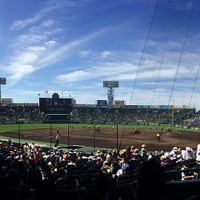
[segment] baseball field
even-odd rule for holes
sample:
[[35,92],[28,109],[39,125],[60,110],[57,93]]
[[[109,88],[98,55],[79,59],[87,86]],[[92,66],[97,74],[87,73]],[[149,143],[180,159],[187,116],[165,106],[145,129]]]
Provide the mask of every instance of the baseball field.
[[27,142],[29,143],[34,142],[53,147],[55,143],[55,137],[58,129],[59,130],[60,140],[60,146],[82,146],[99,148],[114,149],[112,148],[124,149],[127,145],[134,146],[140,150],[142,143],[146,144],[148,151],[169,151],[175,146],[185,149],[185,147],[189,146],[195,150],[197,146],[200,142],[200,130],[196,129],[188,129],[186,128],[150,125],[109,125],[105,124],[101,125],[87,124],[0,124],[0,139],[6,139],[9,137],[16,142],[23,143]]

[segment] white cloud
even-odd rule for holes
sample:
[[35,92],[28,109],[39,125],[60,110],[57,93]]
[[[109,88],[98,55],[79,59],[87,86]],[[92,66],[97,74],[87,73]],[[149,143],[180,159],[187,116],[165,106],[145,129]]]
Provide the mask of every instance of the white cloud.
[[92,50],[83,50],[85,51],[80,51],[79,53],[81,58],[82,57],[87,57],[91,55],[92,54]]
[[15,20],[10,27],[10,30],[19,30],[36,23],[44,17],[50,12],[54,10],[58,9],[58,6],[54,6],[52,5],[48,7],[47,7],[43,9],[42,9],[36,13],[36,14],[29,18],[20,20]]
[[20,46],[24,47],[25,46],[36,44],[40,43],[46,39],[46,37],[42,34],[22,34],[24,35],[20,35],[16,40],[15,46],[17,47]]
[[34,53],[38,53],[42,52],[46,50],[46,48],[42,46],[29,46],[27,49],[27,51],[34,52]]
[[24,64],[20,63],[14,63],[9,66],[8,66],[6,70],[8,74],[11,74],[8,77],[9,81],[10,79],[10,84],[12,85],[16,83],[16,81],[20,79],[26,75],[27,75],[35,71],[34,67],[31,65]]
[[75,82],[97,78],[103,78],[107,77],[109,80],[109,78],[116,79],[120,78],[123,75],[121,74],[126,74],[126,76],[130,77],[130,73],[136,67],[129,63],[100,63],[96,65],[98,66],[93,67],[89,67],[85,70],[84,71],[82,70],[76,71],[66,74],[57,76],[56,79],[56,81],[66,83]]
[[[71,54],[77,49],[81,47],[84,44],[88,43],[92,40],[101,35],[111,30],[105,28],[103,29],[86,35],[86,36],[73,41],[59,47],[54,39],[50,39],[47,35],[43,33],[41,28],[41,34],[35,33],[34,32],[21,35],[16,39],[16,43],[13,46],[14,50],[13,51],[13,56],[11,53],[10,59],[10,63],[6,64],[11,67],[6,69],[7,73],[12,76],[13,83],[17,82],[20,79],[30,74],[35,71],[53,64],[62,59],[65,58]],[[49,20],[47,24],[51,24],[54,22]],[[21,68],[17,67],[13,70],[13,66],[21,66]],[[80,73],[77,74],[81,77]]]
[[[84,1],[75,1],[71,0],[65,1],[55,0],[57,1],[47,1],[46,5],[45,3],[44,6],[44,7],[40,9],[37,13],[33,14],[33,16],[25,19],[20,20],[18,19],[13,22],[10,27],[10,30],[18,30],[23,29],[27,27],[36,23],[43,18],[44,18],[49,15],[48,14],[58,10],[61,8],[70,8],[78,6],[80,6],[84,5]],[[46,25],[52,25],[53,21],[46,21]]]
[[101,53],[101,57],[104,58],[108,57],[108,56],[112,53],[108,51],[104,51]]
[[68,80],[70,80],[69,82],[75,82],[83,80],[87,77],[91,75],[87,72],[83,71],[77,71],[64,75],[57,76],[57,77],[56,79],[64,82],[68,82]]
[[[153,67],[147,68],[142,66],[137,75],[138,66],[132,64],[127,62],[119,62],[95,63],[95,66],[90,66],[84,67],[78,71],[74,71],[70,73],[60,75],[55,78],[56,82],[61,83],[72,83],[82,81],[89,81],[95,79],[102,80],[100,79],[113,80],[124,81],[132,83],[135,81],[140,85],[147,84],[148,81],[148,86],[153,85],[151,86],[159,87],[155,85],[157,84],[161,87],[166,86],[166,82],[163,82],[163,80],[168,81],[168,85],[170,88],[175,80],[176,68],[174,68],[174,65],[169,65],[162,67],[164,68],[159,68],[159,64],[154,61],[147,61],[150,65],[158,67]],[[196,74],[196,70],[192,70],[186,67],[181,66],[178,73],[177,78],[182,79],[183,82],[177,81],[176,86],[180,86],[181,83],[185,83],[184,79],[192,79],[188,82],[188,86],[193,83],[193,79]],[[146,65],[148,63],[145,63],[145,67]]]
[[[25,52],[15,58],[15,62],[18,63],[22,64],[26,64],[35,62],[38,58],[38,56],[32,52]],[[19,69],[18,67],[17,69]]]
[[42,57],[40,61],[38,64],[38,66],[39,68],[44,67],[48,65],[52,64],[56,62],[64,57],[67,57],[67,53],[69,53],[68,56],[76,50],[82,46],[82,45],[87,43],[99,36],[106,33],[106,32],[110,30],[104,29],[98,31],[88,34],[86,34],[88,35],[81,38],[68,43],[68,44],[63,45],[59,48],[57,48],[52,51],[47,52],[46,56],[42,59]]
[[54,25],[54,20],[50,19],[48,20],[47,20],[43,22],[42,21],[42,26],[50,28],[51,27]]
[[49,47],[54,47],[56,45],[56,41],[52,40],[48,40],[50,41],[45,42],[45,45]]
[[29,46],[26,50],[17,52],[17,54],[10,58],[10,62],[7,67],[4,67],[4,71],[8,74],[9,78],[10,79],[12,83],[10,84],[14,84],[19,80],[25,76],[26,76],[34,72],[36,69],[33,64],[37,62],[40,55],[42,53],[46,50],[46,48],[41,46]]
[[34,23],[38,22],[41,18],[42,16],[37,15],[35,16],[34,17],[23,20],[15,20],[12,25],[11,24],[10,30],[15,30],[22,29]]

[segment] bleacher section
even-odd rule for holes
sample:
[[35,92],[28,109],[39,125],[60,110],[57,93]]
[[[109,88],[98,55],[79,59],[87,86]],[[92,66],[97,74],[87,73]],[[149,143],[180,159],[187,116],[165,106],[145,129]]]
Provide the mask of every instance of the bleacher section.
[[5,106],[0,106],[0,123],[43,123],[41,122],[50,123],[90,123],[107,124],[105,123],[114,124],[162,124],[172,124],[180,126],[196,127],[200,127],[200,117],[199,113],[193,108],[175,108],[173,111],[173,119],[172,116],[172,110],[164,108],[138,107],[140,106],[128,107],[124,106],[120,107],[99,107],[95,105],[75,105],[69,109],[66,113],[62,111],[62,113],[57,112],[51,113],[45,113],[40,111],[40,107],[36,104],[12,104]]

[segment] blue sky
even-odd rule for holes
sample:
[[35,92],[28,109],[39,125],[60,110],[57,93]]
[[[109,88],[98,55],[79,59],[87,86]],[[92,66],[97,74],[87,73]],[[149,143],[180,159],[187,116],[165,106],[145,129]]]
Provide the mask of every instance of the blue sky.
[[[119,88],[114,88],[114,100],[124,100],[126,104],[165,105],[169,104],[195,106],[198,110],[199,106],[200,90],[199,70],[200,26],[199,20],[200,2],[191,0],[180,0],[174,1],[165,0],[159,1],[151,0],[46,0],[0,0],[0,77],[6,77],[7,84],[1,86],[2,98],[13,98],[15,103],[38,103],[39,97],[50,97],[56,91],[62,98],[73,97],[78,104],[95,104],[97,100],[107,100],[107,90],[103,86],[103,81],[119,81]],[[43,93],[48,89],[48,94]]]

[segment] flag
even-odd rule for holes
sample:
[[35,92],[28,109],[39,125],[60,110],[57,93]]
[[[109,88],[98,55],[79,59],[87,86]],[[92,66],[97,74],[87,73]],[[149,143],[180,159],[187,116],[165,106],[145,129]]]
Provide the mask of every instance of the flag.
[[46,91],[43,92],[47,94],[48,92],[48,91],[47,89]]

